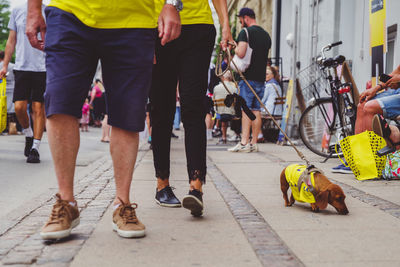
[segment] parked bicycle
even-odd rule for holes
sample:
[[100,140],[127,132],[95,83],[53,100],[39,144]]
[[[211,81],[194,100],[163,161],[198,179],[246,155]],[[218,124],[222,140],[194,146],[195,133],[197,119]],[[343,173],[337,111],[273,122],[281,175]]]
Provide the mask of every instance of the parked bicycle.
[[[353,92],[351,83],[342,83],[338,74],[338,66],[342,65],[345,60],[345,56],[339,55],[333,58],[326,58],[325,53],[334,47],[343,43],[340,41],[324,46],[321,50],[321,54],[316,63],[324,78],[329,82],[329,86],[323,90],[314,90],[313,93],[314,98],[310,101],[311,103],[304,111],[301,116],[299,123],[299,128],[300,136],[306,147],[315,153],[326,158],[335,157],[341,154],[340,147],[335,150],[335,146],[342,139],[347,136],[354,134],[354,130],[356,117],[356,107],[353,102],[351,94]],[[327,95],[321,97],[320,92],[325,91]]]

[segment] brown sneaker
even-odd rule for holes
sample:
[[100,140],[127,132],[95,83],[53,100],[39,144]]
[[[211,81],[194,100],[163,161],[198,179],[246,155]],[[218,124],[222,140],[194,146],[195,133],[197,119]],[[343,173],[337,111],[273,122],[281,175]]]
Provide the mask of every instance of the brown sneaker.
[[145,226],[140,222],[136,216],[135,208],[136,209],[138,205],[135,203],[124,204],[120,199],[121,203],[120,206],[114,211],[113,216],[113,230],[117,232],[119,236],[126,238],[141,237],[145,236]]
[[80,223],[79,214],[79,210],[77,206],[71,206],[68,201],[62,200],[59,194],[55,194],[57,199],[54,205],[48,222],[45,224],[40,233],[42,239],[58,239],[66,237],[70,235],[72,228],[76,227]]

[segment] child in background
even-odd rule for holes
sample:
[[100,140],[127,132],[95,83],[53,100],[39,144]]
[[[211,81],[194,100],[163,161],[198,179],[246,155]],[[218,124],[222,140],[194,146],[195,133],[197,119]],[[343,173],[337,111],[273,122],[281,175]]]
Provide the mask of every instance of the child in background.
[[89,116],[90,118],[89,112],[90,114],[90,107],[88,97],[87,99],[86,97],[85,102],[82,108],[82,117],[80,121],[81,125],[81,131],[84,132],[84,131],[88,132]]

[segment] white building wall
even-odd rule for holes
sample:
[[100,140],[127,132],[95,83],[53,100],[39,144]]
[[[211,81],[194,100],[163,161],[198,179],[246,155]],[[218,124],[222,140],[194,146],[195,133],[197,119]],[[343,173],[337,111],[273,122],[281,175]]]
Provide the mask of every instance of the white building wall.
[[[324,45],[340,40],[344,43],[336,49],[334,49],[327,55],[332,56],[341,54],[351,61],[352,72],[359,90],[364,91],[366,82],[371,79],[371,70],[369,22],[369,0],[320,0],[319,5],[318,28],[318,40],[317,47],[318,53]],[[292,57],[292,51],[286,41],[286,36],[290,33],[294,32],[293,12],[295,5],[299,6],[298,54],[297,61],[300,61],[300,70],[309,65],[312,57],[310,53],[311,37],[311,0],[282,0],[281,40],[280,49],[283,60],[283,72],[285,76],[290,76],[292,66],[294,61]],[[400,0],[386,0],[387,7],[386,10],[386,21],[387,27],[398,23],[398,32],[396,36],[394,62],[394,69],[400,64],[400,16],[397,14],[400,9]]]

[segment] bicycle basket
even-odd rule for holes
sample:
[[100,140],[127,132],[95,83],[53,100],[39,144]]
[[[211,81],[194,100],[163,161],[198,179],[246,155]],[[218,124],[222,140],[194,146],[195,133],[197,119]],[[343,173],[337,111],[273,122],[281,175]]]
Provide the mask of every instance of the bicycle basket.
[[328,95],[329,90],[325,90],[329,87],[329,83],[325,78],[324,74],[316,63],[314,63],[303,69],[297,73],[297,78],[300,84],[302,91],[302,93],[306,103],[313,98],[324,96]]

